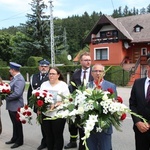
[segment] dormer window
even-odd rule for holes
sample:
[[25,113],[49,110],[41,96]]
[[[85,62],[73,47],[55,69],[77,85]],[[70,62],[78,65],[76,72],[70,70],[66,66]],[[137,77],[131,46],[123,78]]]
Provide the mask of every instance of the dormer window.
[[135,32],[140,32],[140,27],[136,27],[135,30]]
[[137,32],[142,32],[140,31],[144,28],[143,27],[137,24],[138,25],[134,26],[134,31]]

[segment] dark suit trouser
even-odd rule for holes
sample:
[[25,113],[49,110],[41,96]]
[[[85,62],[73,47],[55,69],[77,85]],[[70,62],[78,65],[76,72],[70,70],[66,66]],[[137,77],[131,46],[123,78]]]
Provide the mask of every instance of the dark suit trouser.
[[18,121],[16,116],[17,112],[8,111],[9,113],[9,115],[13,125],[13,135],[11,139],[11,141],[12,141],[20,145],[24,144],[23,143],[23,132],[22,123],[19,121]]
[[53,150],[55,147],[55,150],[62,150],[63,148],[64,142],[63,133],[65,125],[66,120],[64,119],[57,119],[55,120],[43,120],[43,123],[42,123],[44,127],[43,130],[44,128],[44,132],[46,136],[46,142],[48,150]]
[[146,132],[145,133],[141,133],[137,128],[138,127],[134,127],[135,136],[135,140],[136,150],[150,150],[150,130],[149,130]]

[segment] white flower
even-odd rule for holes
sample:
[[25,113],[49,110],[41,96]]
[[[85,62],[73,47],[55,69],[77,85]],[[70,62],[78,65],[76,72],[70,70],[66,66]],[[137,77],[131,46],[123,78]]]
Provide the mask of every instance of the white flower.
[[100,127],[96,127],[96,132],[102,132],[102,128]]
[[82,106],[79,106],[77,110],[78,112],[78,114],[83,114],[84,112],[84,110]]

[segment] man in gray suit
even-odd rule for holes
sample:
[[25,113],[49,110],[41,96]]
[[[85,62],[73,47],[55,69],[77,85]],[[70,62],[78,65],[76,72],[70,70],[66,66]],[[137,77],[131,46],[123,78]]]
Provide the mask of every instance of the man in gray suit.
[[22,145],[23,145],[23,132],[22,123],[16,119],[18,118],[16,117],[18,108],[23,107],[24,105],[23,94],[25,86],[25,82],[24,78],[21,74],[19,70],[20,70],[21,65],[18,64],[13,62],[10,62],[10,69],[9,71],[10,73],[13,77],[10,83],[12,93],[6,98],[6,109],[7,109],[11,120],[13,125],[13,134],[11,140],[5,143],[8,144],[14,144],[10,147],[12,148],[16,148]]
[[[112,126],[108,127],[110,128],[104,130],[101,132],[91,132],[90,136],[87,140],[87,145],[89,149],[90,150],[112,150],[111,136],[112,134]],[[94,81],[91,81],[88,86],[92,88],[100,88],[105,91],[106,90],[109,88],[111,88],[115,94],[116,98],[117,96],[116,85],[108,81],[104,80],[104,78],[103,78],[105,74],[105,70],[103,65],[99,64],[95,64],[92,68],[92,75],[94,79]]]

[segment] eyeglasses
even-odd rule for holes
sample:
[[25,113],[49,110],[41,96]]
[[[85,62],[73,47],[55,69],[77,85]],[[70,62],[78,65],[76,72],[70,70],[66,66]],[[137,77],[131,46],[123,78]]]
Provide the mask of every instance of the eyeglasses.
[[92,61],[88,59],[86,60],[81,60],[83,61],[87,61],[85,62],[90,61]]
[[42,67],[49,67],[47,66],[39,66]]
[[104,70],[92,70],[92,72],[97,72],[95,73],[100,72],[104,72]]
[[57,73],[49,73],[49,75],[57,75]]

